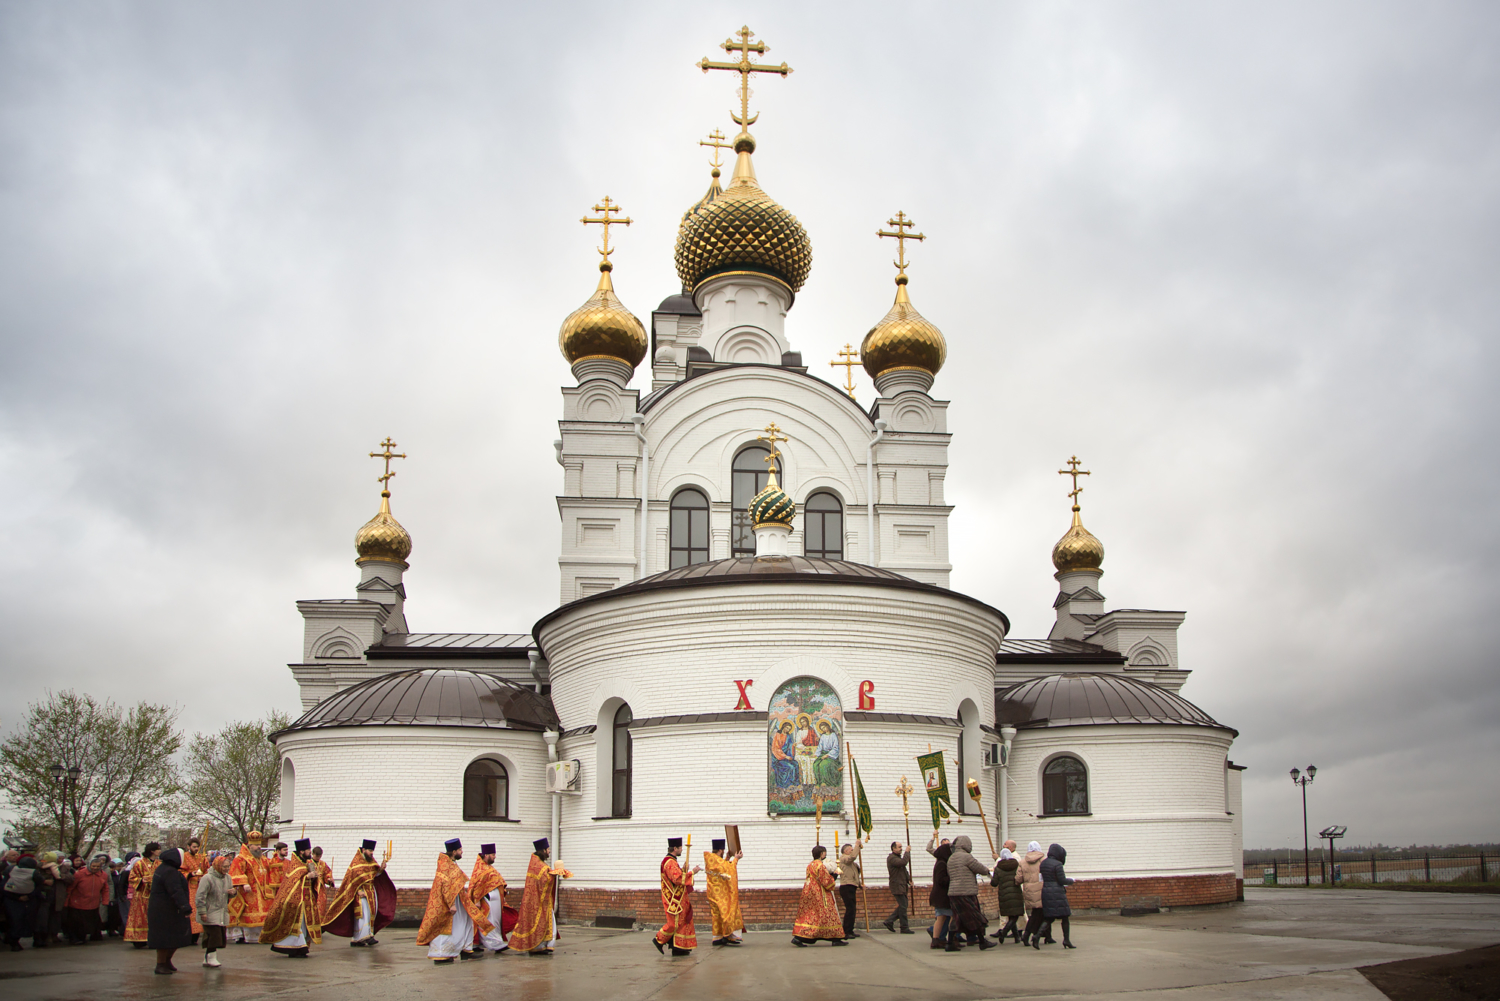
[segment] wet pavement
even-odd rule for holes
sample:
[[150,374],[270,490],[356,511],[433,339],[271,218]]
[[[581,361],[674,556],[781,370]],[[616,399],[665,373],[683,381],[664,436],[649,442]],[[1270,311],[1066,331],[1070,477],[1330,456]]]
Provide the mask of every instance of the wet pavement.
[[1500,896],[1249,888],[1243,905],[1135,917],[1079,917],[1072,922],[1076,951],[1053,946],[1037,951],[1010,944],[982,953],[972,948],[956,955],[928,949],[925,935],[890,935],[881,928],[845,947],[793,948],[787,932],[752,932],[741,948],[711,947],[701,921],[702,946],[689,958],[663,958],[651,946],[649,933],[566,927],[558,954],[547,958],[505,955],[434,968],[410,929],[387,929],[374,949],[350,949],[345,940],[328,937],[307,961],[282,958],[261,946],[232,946],[221,952],[223,968],[204,969],[197,949],[178,952],[176,976],[153,975],[154,954],[113,942],[0,955],[0,997],[10,1001],[113,1001],[120,999],[208,998],[235,1001],[275,997],[287,1001],[422,1001],[491,994],[509,999],[741,999],[786,1001],[787,997],[876,1001],[917,996],[952,1001],[1018,997],[1036,998],[1321,999],[1382,999],[1355,967],[1500,943]]

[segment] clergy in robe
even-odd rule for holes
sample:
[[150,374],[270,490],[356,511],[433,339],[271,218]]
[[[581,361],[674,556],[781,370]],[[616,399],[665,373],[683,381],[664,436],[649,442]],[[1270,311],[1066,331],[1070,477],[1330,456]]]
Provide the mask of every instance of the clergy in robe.
[[558,877],[567,875],[566,870],[554,867],[549,863],[550,845],[547,837],[534,841],[534,854],[529,858],[527,875],[518,917],[513,931],[509,938],[509,947],[516,952],[545,955],[552,954],[558,937],[554,913]]
[[365,839],[352,860],[336,893],[325,908],[324,930],[332,934],[351,939],[351,947],[367,947],[379,944],[374,935],[393,920],[396,907],[396,890],[385,871],[385,864],[374,859],[375,840]]
[[266,861],[258,850],[263,836],[257,831],[250,831],[229,868],[233,892],[228,907],[228,921],[227,942],[257,942],[270,903],[279,890],[279,884],[269,885],[269,873]]
[[203,929],[196,912],[196,893],[201,879],[210,869],[211,863],[207,855],[201,851],[200,838],[194,837],[189,840],[188,847],[182,850],[180,870],[187,882],[188,898],[193,907],[190,917],[190,926],[195,946]]
[[683,838],[669,838],[668,850],[660,865],[661,900],[666,919],[664,925],[654,938],[653,943],[658,952],[665,954],[664,947],[670,943],[672,956],[687,956],[696,945],[696,934],[691,899],[693,875],[702,871],[701,865],[685,872],[678,860],[683,851]]
[[712,851],[704,853],[704,866],[706,873],[706,893],[710,904],[714,945],[740,945],[745,927],[738,900],[737,863],[744,853],[738,852],[731,858],[725,857],[726,839],[712,839]]
[[428,957],[434,960],[434,965],[446,965],[461,957],[466,960],[483,957],[483,951],[476,953],[473,947],[476,927],[481,935],[490,930],[490,923],[486,915],[476,907],[465,890],[467,877],[457,863],[463,855],[460,839],[446,841],[444,853],[438,857],[435,876],[417,938],[417,945],[428,945]]
[[132,893],[131,902],[124,933],[124,941],[131,942],[137,950],[146,948],[148,937],[148,907],[155,873],[160,864],[160,845],[156,841],[146,844],[144,854],[135,860],[129,870],[128,885]]
[[469,880],[467,892],[475,906],[484,913],[493,927],[481,935],[482,946],[497,954],[507,950],[504,927],[504,901],[507,883],[493,865],[496,855],[496,846],[492,843],[482,844]]
[[318,886],[322,875],[313,868],[310,839],[300,839],[295,842],[296,853],[283,861],[283,880],[263,924],[259,938],[260,944],[270,944],[273,951],[294,958],[307,958],[311,944],[321,944],[321,916],[318,901]]
[[820,845],[812,849],[813,861],[806,867],[805,880],[793,929],[793,943],[800,947],[808,946],[821,939],[829,940],[835,946],[845,946],[843,923],[838,910],[835,892],[836,880],[826,861],[827,848]]

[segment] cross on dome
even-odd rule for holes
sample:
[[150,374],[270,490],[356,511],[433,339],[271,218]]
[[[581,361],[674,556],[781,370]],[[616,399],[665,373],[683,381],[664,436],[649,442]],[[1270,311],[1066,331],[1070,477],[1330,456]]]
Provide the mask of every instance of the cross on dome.
[[777,448],[777,442],[786,442],[790,439],[781,433],[781,430],[773,420],[765,429],[766,435],[757,436],[757,440],[767,442],[770,447],[770,451],[765,461],[771,466],[771,476],[775,477],[774,462],[781,455]]
[[750,53],[763,54],[769,51],[769,47],[762,41],[751,42],[754,33],[745,25],[737,32],[738,40],[731,38],[719,44],[728,54],[739,53],[738,61],[731,62],[713,62],[706,56],[696,64],[705,74],[712,69],[732,71],[740,73],[740,112],[738,116],[731,112],[731,119],[741,126],[741,133],[735,137],[734,147],[738,152],[743,143],[748,153],[754,150],[754,141],[747,129],[758,120],[758,113],[752,117],[748,111],[748,103],[751,92],[749,82],[752,73],[775,73],[785,78],[793,70],[784,62],[778,66],[751,62]]
[[895,217],[888,220],[888,225],[893,226],[895,231],[877,230],[877,237],[898,239],[898,259],[892,263],[898,268],[897,284],[905,284],[905,270],[908,265],[904,252],[904,245],[907,240],[922,241],[926,239],[925,234],[907,232],[908,229],[913,228],[915,224],[905,216],[904,211],[898,211]]
[[369,453],[369,457],[384,459],[384,474],[376,479],[383,485],[382,496],[389,496],[388,482],[396,473],[389,468],[391,460],[397,458],[403,459],[407,457],[405,453],[395,453],[391,450],[399,446],[388,435],[380,445],[384,452],[376,453]]
[[609,246],[609,225],[631,225],[633,220],[629,217],[619,218],[611,218],[623,210],[606,195],[600,204],[593,205],[593,211],[600,213],[598,218],[583,217],[580,221],[584,224],[600,224],[603,230],[603,246],[597,250],[602,255],[601,270],[609,270],[609,255],[613,252]]
[[830,367],[846,367],[846,383],[844,387],[851,400],[855,400],[854,385],[852,379],[852,368],[862,364],[858,352],[853,349],[851,344],[846,342],[844,348],[837,353],[839,360],[830,361]]
[[714,157],[711,163],[714,178],[720,176],[721,163],[719,155],[721,150],[733,149],[733,144],[722,142],[726,138],[720,130],[716,129],[709,134],[708,140],[700,140],[698,145],[705,147],[711,147],[715,148]]
[[1057,471],[1059,475],[1071,476],[1073,489],[1068,495],[1073,501],[1073,511],[1080,511],[1078,500],[1083,488],[1078,485],[1078,477],[1091,475],[1091,471],[1085,471],[1078,468],[1080,461],[1074,454],[1068,461],[1069,469]]

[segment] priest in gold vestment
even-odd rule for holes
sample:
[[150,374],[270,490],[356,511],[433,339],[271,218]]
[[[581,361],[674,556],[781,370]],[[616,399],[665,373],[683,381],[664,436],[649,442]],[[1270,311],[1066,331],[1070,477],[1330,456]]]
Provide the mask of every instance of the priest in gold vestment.
[[260,944],[270,944],[273,951],[294,958],[307,958],[311,944],[321,944],[321,918],[318,889],[322,874],[312,867],[310,839],[300,839],[295,842],[296,853],[282,862],[283,879],[273,903],[264,921],[259,938]]
[[683,838],[668,838],[668,851],[660,866],[662,903],[666,921],[653,940],[653,944],[659,953],[664,953],[664,946],[670,944],[673,956],[687,956],[697,944],[691,897],[693,875],[703,870],[700,866],[688,871],[683,869],[677,859],[683,850]]
[[550,843],[546,837],[534,841],[534,853],[530,858],[518,917],[509,941],[509,947],[517,953],[551,954],[558,938],[554,913],[558,877],[569,875],[565,869],[550,865]]
[[843,924],[837,905],[835,892],[836,880],[826,861],[827,848],[820,845],[812,849],[813,861],[807,866],[804,885],[793,930],[793,943],[800,947],[808,946],[821,939],[829,940],[834,947],[847,945],[844,935]]
[[461,840],[456,838],[445,841],[445,851],[437,859],[437,869],[417,938],[417,944],[428,946],[428,956],[437,965],[451,964],[457,957],[466,960],[484,957],[484,951],[474,951],[475,928],[483,935],[491,929],[487,915],[478,909],[465,891],[467,877],[458,864],[462,856]]
[[707,874],[705,891],[710,905],[714,945],[740,945],[745,927],[738,900],[737,864],[744,852],[738,852],[731,858],[726,857],[726,839],[712,839],[712,851],[704,853],[704,866]]

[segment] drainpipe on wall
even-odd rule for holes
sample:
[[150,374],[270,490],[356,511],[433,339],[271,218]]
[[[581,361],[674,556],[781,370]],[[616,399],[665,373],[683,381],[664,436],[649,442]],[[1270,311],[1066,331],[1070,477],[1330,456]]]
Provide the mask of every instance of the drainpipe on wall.
[[[560,856],[560,793],[554,791],[551,795],[551,831],[550,838],[551,852],[550,856],[551,864],[555,865]],[[557,744],[560,734],[555,730],[547,730],[542,734],[547,746],[549,766],[554,765],[558,760]],[[554,897],[554,930],[556,927],[556,915],[560,913],[560,901]]]
[[878,531],[876,523],[876,510],[874,451],[875,446],[883,437],[889,425],[883,419],[875,421],[876,434],[869,440],[867,448],[867,530],[870,539],[867,544],[868,562],[871,566],[877,565],[879,559],[877,542],[878,538]]
[[1009,820],[1008,803],[1008,788],[1009,782],[1008,767],[1013,741],[1017,732],[1015,727],[1006,725],[1000,728],[1002,740],[999,799],[1001,818],[1001,844],[1009,840],[1008,829]]
[[631,421],[634,426],[635,434],[640,443],[641,455],[641,468],[639,485],[640,507],[638,530],[638,579],[646,577],[646,534],[647,492],[650,456],[648,443],[643,431],[645,418],[643,414],[638,413],[631,416]]

